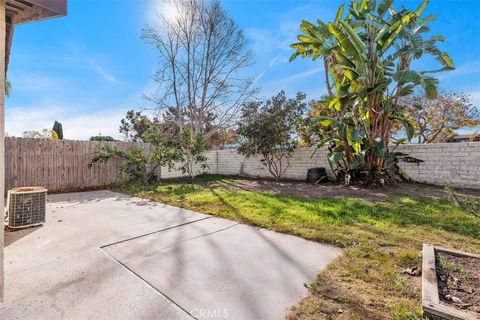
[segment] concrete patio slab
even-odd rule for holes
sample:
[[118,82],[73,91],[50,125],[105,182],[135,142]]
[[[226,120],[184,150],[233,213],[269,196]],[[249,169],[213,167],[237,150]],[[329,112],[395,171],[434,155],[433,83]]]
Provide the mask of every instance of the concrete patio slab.
[[312,282],[320,271],[329,263],[342,253],[339,249],[304,240],[300,238],[253,227],[218,218],[212,218],[106,247],[103,249],[178,304],[193,316],[199,319],[216,318],[241,319],[283,319],[291,307],[301,299],[308,291],[303,284]]
[[5,272],[11,271],[31,266],[54,258],[105,245],[121,240],[126,239],[205,218],[209,216],[158,203],[131,197],[105,190],[103,191],[57,194],[49,195],[47,203],[47,222],[43,226],[5,233]]
[[137,319],[141,320],[160,319],[280,319],[307,291],[303,283],[313,281],[320,270],[342,253],[340,249],[202,214],[108,191],[91,192],[50,195],[47,207],[47,221],[43,226],[7,233],[5,238],[6,302],[0,305],[0,319]]
[[39,265],[33,269],[26,272],[18,271],[6,274],[6,300],[4,305],[0,304],[0,318],[5,320],[10,319],[34,320],[45,319],[51,320],[62,319],[80,320],[89,319],[113,319],[117,320],[130,319],[192,319],[189,315],[169,301],[154,289],[108,256],[99,249],[91,249]]

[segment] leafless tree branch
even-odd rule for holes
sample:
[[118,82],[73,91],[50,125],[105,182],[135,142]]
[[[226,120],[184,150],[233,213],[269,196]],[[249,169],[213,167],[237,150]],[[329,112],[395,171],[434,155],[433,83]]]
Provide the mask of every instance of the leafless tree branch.
[[155,48],[159,59],[159,68],[153,79],[158,84],[158,90],[146,98],[160,110],[170,110],[174,108],[179,125],[189,125],[194,133],[204,133],[207,137],[223,129],[230,127],[235,120],[244,102],[251,98],[257,91],[251,79],[242,77],[242,72],[252,64],[253,54],[247,47],[247,41],[242,30],[221,6],[219,0],[207,3],[200,0],[168,0],[164,3],[170,7],[170,15],[158,14],[159,27],[146,27],[141,37]]

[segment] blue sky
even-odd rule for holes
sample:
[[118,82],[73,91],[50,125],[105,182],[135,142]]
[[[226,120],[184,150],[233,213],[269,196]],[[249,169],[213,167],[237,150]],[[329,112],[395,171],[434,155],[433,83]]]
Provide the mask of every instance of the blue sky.
[[[160,7],[160,1],[122,0],[69,0],[67,17],[16,27],[8,74],[13,87],[13,92],[6,102],[6,130],[9,135],[20,136],[23,131],[51,127],[55,119],[63,123],[65,138],[70,139],[86,139],[99,133],[120,138],[117,127],[128,109],[141,109],[148,106],[142,96],[156,88],[150,78],[156,70],[157,63],[154,51],[139,38],[142,28],[154,21],[155,13]],[[332,20],[337,8],[344,1],[234,0],[223,0],[223,5],[243,28],[255,53],[255,64],[246,72],[252,78],[256,78],[262,96],[268,97],[283,89],[291,95],[299,91],[307,92],[308,98],[318,98],[324,91],[322,63],[300,59],[288,64],[288,59],[292,52],[288,45],[294,42],[302,19],[314,21],[318,18],[327,21]],[[439,18],[431,24],[433,34],[445,35],[446,42],[440,46],[453,57],[457,70],[439,75],[441,87],[470,93],[476,106],[480,104],[480,1],[451,1],[433,0],[426,12],[436,14]],[[420,1],[397,1],[397,6],[404,4],[410,7],[416,7]],[[417,65],[422,68],[428,68],[434,65],[434,61],[427,59]]]

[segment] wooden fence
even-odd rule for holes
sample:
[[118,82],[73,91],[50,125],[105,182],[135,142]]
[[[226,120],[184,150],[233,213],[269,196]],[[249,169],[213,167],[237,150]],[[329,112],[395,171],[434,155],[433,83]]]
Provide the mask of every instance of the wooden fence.
[[50,191],[71,191],[97,188],[125,180],[125,175],[119,174],[122,160],[111,160],[106,163],[96,165],[88,169],[88,164],[97,150],[104,144],[115,146],[124,151],[133,146],[140,146],[149,147],[140,143],[126,142],[107,142],[37,139],[7,137],[5,141],[5,182],[6,190],[21,186],[44,186]]
[[[5,141],[5,150],[6,190],[16,187],[25,186],[44,186],[50,191],[72,191],[99,188],[123,181],[128,177],[119,173],[123,161],[115,159],[88,169],[88,164],[97,150],[104,144],[126,150],[133,146],[149,149],[149,144],[126,142],[101,142],[13,138],[8,137]],[[448,183],[455,187],[472,188],[480,189],[480,142],[467,143],[451,143],[422,145],[412,144],[399,146],[398,150],[409,154],[426,162],[419,164],[401,163],[402,168],[413,178],[420,182],[439,184]],[[234,150],[207,151],[209,172],[230,175],[244,175],[256,177],[271,177],[257,156],[245,159]],[[326,150],[318,150],[312,159],[313,149],[298,149],[293,156],[290,167],[286,173],[285,178],[304,180],[308,168],[320,166],[328,167],[326,160]],[[184,174],[178,169],[169,172],[167,168],[159,168],[158,174],[163,178],[178,177]],[[197,167],[197,172],[205,171]]]

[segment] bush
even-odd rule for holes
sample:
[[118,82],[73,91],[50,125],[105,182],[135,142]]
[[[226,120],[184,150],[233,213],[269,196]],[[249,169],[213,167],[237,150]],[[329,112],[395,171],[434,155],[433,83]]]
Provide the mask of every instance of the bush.
[[116,141],[113,137],[109,136],[104,136],[100,135],[98,136],[94,136],[90,137],[89,141]]
[[156,172],[158,167],[167,167],[169,170],[173,168],[174,162],[181,159],[181,154],[178,148],[170,146],[167,137],[161,134],[157,128],[152,126],[144,133],[143,137],[144,141],[150,143],[151,147],[148,152],[142,148],[133,147],[126,151],[122,151],[115,146],[113,147],[106,145],[101,146],[99,151],[95,154],[88,166],[91,167],[97,163],[106,162],[111,159],[115,158],[125,160],[121,170],[132,178],[138,180],[149,183],[158,179]]
[[242,113],[237,132],[240,139],[239,153],[247,157],[253,156],[258,154],[262,156],[262,163],[266,166],[273,177],[278,181],[284,174],[290,165],[289,161],[298,143],[298,131],[306,105],[303,101],[306,96],[304,93],[298,92],[295,98],[287,99],[283,90],[279,94],[263,102],[251,102],[244,105],[242,109]]

